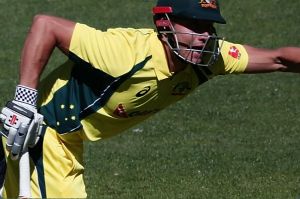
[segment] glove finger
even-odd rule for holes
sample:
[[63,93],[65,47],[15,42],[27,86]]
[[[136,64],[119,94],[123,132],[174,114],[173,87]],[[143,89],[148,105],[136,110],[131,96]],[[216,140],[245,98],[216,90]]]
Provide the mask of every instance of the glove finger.
[[26,145],[28,145],[28,147],[34,147],[37,143],[39,139],[40,134],[42,129],[43,119],[43,115],[36,113],[34,119],[29,126],[28,130],[28,134],[25,141]]
[[[15,137],[15,139],[12,147],[11,152],[12,157],[10,157],[14,160],[19,158],[23,150],[22,150],[23,148],[24,143],[28,130],[28,126],[25,124],[21,123],[20,127],[19,128]],[[24,146],[26,149],[27,147],[28,146]]]
[[6,116],[5,115],[1,113],[0,116],[0,122],[4,123],[6,119]]
[[23,144],[27,146],[25,147],[29,146],[32,146],[34,143],[37,135],[38,125],[38,124],[33,121],[29,126],[27,136],[25,140],[25,144]]
[[11,151],[11,149],[13,145],[15,137],[17,133],[17,129],[10,127],[12,128],[9,128],[7,139],[6,144],[6,149],[9,151]]

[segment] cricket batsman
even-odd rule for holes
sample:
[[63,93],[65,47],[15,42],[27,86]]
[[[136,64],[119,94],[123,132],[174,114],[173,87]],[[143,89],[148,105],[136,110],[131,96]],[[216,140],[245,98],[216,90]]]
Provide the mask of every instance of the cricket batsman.
[[[171,104],[184,98],[205,82],[219,75],[281,71],[286,72],[300,72],[300,47],[282,47],[275,49],[264,49],[227,41],[217,34],[214,23],[227,24],[221,13],[218,0],[159,0],[152,10],[155,29],[116,28],[103,30],[55,16],[43,15],[36,15],[33,20],[22,51],[19,74],[19,80],[14,97],[8,102],[4,104],[0,116],[6,136],[2,137],[0,148],[0,185],[4,199],[18,197],[18,160],[28,148],[31,163],[30,172],[30,190],[33,198],[87,198],[83,175],[84,171],[83,156],[83,141],[98,141],[115,135],[143,121]],[[55,47],[68,57],[68,61],[59,66],[43,80],[39,80]]]

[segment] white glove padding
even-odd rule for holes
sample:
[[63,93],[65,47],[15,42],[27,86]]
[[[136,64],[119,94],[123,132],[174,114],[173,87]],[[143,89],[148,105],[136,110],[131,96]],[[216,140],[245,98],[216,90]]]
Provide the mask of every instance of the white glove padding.
[[36,145],[39,139],[41,133],[43,120],[43,116],[41,114],[37,113],[37,109],[35,107],[28,104],[13,100],[8,102],[1,112],[0,117],[4,125],[4,128],[7,139],[6,148],[11,154],[11,158],[15,160],[19,158],[22,154],[28,147],[32,147]]

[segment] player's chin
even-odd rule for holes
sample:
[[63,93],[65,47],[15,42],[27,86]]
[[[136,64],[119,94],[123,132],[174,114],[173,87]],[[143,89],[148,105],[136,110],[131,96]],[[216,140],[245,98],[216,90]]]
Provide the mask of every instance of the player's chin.
[[195,55],[197,54],[195,54],[189,58],[190,62],[197,64],[200,64],[202,61],[202,56],[199,54]]
[[202,54],[198,53],[199,52],[187,53],[186,52],[181,54],[180,54],[185,60],[192,63],[199,64],[202,62]]

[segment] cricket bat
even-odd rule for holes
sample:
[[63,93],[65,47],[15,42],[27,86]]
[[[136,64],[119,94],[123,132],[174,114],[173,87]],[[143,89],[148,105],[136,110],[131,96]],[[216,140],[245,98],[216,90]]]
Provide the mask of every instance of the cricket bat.
[[[30,165],[29,154],[28,149],[25,149],[19,160],[19,198],[31,198],[30,175]],[[6,131],[0,131],[0,134],[5,137],[7,138],[8,136],[8,132]],[[3,187],[1,187],[0,190],[3,191]],[[2,193],[1,192],[0,198],[2,197]]]

